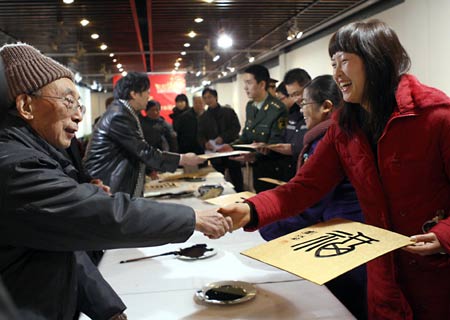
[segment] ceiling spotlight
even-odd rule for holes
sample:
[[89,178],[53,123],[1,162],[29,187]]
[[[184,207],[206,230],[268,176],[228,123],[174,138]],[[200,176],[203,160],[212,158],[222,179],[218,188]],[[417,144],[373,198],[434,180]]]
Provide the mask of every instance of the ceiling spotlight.
[[202,73],[200,70],[196,72],[196,77],[199,77]]
[[217,54],[213,57],[212,61],[215,62],[219,60],[220,59],[220,55],[218,54]]
[[115,66],[119,69],[122,68],[122,64],[118,63],[120,64],[118,64]]
[[83,27],[87,26],[90,22],[90,21],[86,19],[82,19],[80,22],[80,23]]
[[117,62],[117,59],[113,59],[112,62],[115,63]]
[[202,0],[205,2],[210,3],[214,2],[214,0]]
[[63,0],[63,3],[67,4],[71,4],[75,1],[73,0]]
[[299,39],[302,37],[303,33],[303,31],[302,33],[301,31],[297,33],[296,38]]
[[194,20],[196,23],[200,23],[204,21],[203,18],[199,17],[195,18]]
[[231,37],[229,35],[222,32],[219,37],[218,40],[218,45],[221,49],[222,48],[226,49],[231,47],[233,43],[233,41]]
[[187,48],[188,47],[190,47],[190,43],[184,43],[184,45],[183,46]]
[[235,71],[235,67],[228,66],[227,68],[230,72],[234,72]]
[[304,32],[301,32],[296,20],[295,20],[291,26],[289,28],[287,36],[287,40],[290,41],[294,39],[299,39],[302,37],[303,33]]
[[183,56],[185,56],[187,54],[186,51],[182,51],[180,54]]
[[249,63],[253,63],[255,61],[255,57],[253,56],[249,56],[248,59]]
[[120,74],[124,77],[128,74],[126,73],[128,72],[124,71]]
[[114,57],[114,53],[110,53],[109,55],[110,57]]
[[107,45],[103,43],[103,44],[100,45],[100,49],[103,50],[105,50],[109,47]]
[[181,65],[180,62],[178,62],[178,61],[174,63],[174,66],[177,68]]
[[187,35],[191,38],[193,38],[197,36],[197,33],[195,31],[191,30]]
[[96,33],[92,33],[94,34],[91,34],[91,38],[94,39],[98,39],[99,37],[100,36]]
[[119,71],[120,72],[124,71],[124,69],[122,68],[120,68]]

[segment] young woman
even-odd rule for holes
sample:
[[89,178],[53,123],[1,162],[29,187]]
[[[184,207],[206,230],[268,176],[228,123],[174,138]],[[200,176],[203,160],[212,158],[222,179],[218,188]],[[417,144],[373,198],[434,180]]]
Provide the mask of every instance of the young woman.
[[407,74],[411,62],[394,31],[385,24],[377,20],[372,21],[351,23],[339,29],[330,40],[329,53],[332,61],[334,78],[343,94],[345,104],[336,117],[337,122],[330,127],[318,146],[313,157],[306,162],[289,183],[251,198],[247,202],[220,209],[222,213],[233,217],[234,227],[245,226],[247,230],[252,230],[281,218],[301,212],[322,197],[346,175],[356,190],[366,223],[407,235],[413,235],[416,245],[389,253],[367,263],[368,287],[368,312],[371,319],[450,319],[449,295],[450,289],[450,98],[441,91],[421,84],[414,76]]
[[[268,241],[319,222],[337,218],[342,218],[362,222],[363,216],[355,191],[349,181],[345,178],[316,204],[305,210],[302,214],[277,221],[263,227],[259,231],[262,237]],[[331,75],[323,75],[317,77],[304,86],[302,98],[300,104],[306,123],[307,131],[304,137],[303,148],[298,159],[299,167],[312,157],[317,146],[329,127],[333,122],[331,115],[342,103],[342,95],[336,83]],[[367,319],[366,278],[365,266],[363,265],[348,272],[325,284],[328,288],[347,308],[358,319]],[[319,161],[327,161],[326,158]]]

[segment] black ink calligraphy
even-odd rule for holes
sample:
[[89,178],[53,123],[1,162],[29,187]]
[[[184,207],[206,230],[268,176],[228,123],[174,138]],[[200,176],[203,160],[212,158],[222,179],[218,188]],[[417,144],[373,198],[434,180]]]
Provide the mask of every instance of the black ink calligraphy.
[[303,242],[301,242],[291,246],[295,251],[305,249],[306,253],[316,248],[315,256],[320,258],[338,256],[354,251],[356,246],[364,244],[372,244],[372,242],[379,242],[379,240],[366,236],[362,232],[358,232],[354,235],[343,231],[334,230],[328,234]]

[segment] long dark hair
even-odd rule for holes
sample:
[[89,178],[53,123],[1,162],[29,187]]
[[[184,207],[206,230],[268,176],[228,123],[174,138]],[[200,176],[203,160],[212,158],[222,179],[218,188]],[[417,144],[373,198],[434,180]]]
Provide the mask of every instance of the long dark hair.
[[368,101],[368,112],[359,105],[346,102],[339,118],[339,125],[346,131],[351,134],[357,124],[367,133],[374,144],[379,139],[390,116],[396,106],[395,94],[401,76],[409,70],[411,62],[407,53],[401,44],[395,32],[384,22],[377,20],[372,20],[365,22],[354,22],[340,28],[331,38],[329,44],[329,57],[340,51],[358,55],[364,62],[366,77],[366,82],[363,95],[363,101]]

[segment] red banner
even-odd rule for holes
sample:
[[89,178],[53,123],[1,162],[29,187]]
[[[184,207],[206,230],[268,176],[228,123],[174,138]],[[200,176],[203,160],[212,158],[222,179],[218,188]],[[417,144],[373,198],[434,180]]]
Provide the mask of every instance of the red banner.
[[[172,109],[175,105],[175,96],[181,93],[186,93],[186,88],[185,73],[178,73],[174,74],[170,73],[162,74],[153,74],[149,73],[148,77],[150,81],[150,100],[154,100],[158,101],[161,105],[161,114],[168,122],[172,123],[172,119],[168,115],[172,113]],[[123,76],[117,75],[113,77],[113,85],[117,84],[115,83]]]

